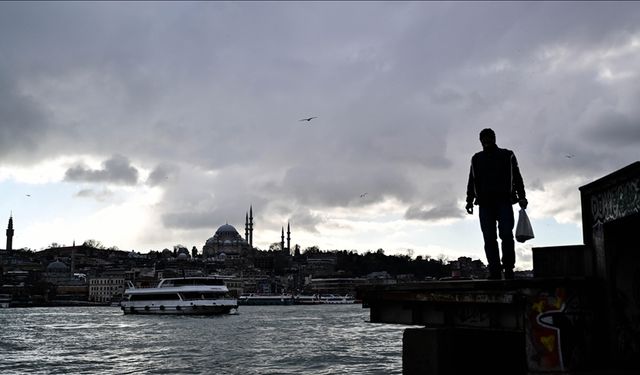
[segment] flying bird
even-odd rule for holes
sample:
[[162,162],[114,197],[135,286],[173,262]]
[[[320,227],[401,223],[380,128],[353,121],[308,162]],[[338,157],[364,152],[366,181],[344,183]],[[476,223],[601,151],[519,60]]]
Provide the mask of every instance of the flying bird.
[[368,193],[366,192],[362,194],[361,193],[360,198],[364,198]]
[[318,118],[316,117],[308,117],[310,118],[305,118],[298,120],[301,121],[305,121],[309,122],[313,119]]
[[31,195],[30,194],[26,194],[27,197],[31,197]]
[[570,154],[564,156],[569,159],[570,159],[574,157],[576,155]]

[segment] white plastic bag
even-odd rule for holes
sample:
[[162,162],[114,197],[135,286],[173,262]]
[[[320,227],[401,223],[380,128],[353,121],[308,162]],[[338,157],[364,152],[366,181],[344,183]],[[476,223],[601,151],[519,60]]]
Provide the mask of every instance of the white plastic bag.
[[519,214],[518,222],[516,228],[516,232],[515,237],[517,241],[523,243],[526,241],[534,238],[534,234],[529,218],[524,209],[520,209]]

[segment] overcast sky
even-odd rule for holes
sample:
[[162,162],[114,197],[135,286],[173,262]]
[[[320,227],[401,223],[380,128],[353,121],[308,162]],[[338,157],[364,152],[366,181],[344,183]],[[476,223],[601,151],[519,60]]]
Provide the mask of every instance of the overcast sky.
[[582,243],[578,187],[640,159],[640,2],[302,2],[66,2],[0,3],[0,224],[13,213],[15,229],[14,247],[42,248],[54,242],[68,245],[90,239],[125,250],[145,252],[181,245],[201,248],[218,227],[229,222],[244,236],[245,213],[253,206],[255,245],[263,249],[280,240],[281,228],[290,221],[293,245],[364,251],[383,248],[388,253],[453,257],[465,255],[485,260],[478,218],[463,211],[470,156],[481,149],[477,133],[486,126],[496,130],[498,145],[515,151],[526,185],[536,239],[517,247],[518,267],[530,266],[531,247]]

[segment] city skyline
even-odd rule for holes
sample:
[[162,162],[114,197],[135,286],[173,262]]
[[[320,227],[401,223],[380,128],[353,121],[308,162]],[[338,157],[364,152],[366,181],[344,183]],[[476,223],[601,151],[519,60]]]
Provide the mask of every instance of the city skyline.
[[0,180],[0,224],[14,216],[13,248],[43,248],[54,242],[67,245],[93,238],[108,246],[145,253],[179,244],[200,249],[222,224],[230,223],[242,234],[246,211],[254,207],[254,246],[264,249],[280,241],[281,229],[291,224],[291,244],[328,250],[374,251],[381,247],[388,253],[485,259],[478,217],[465,214],[464,199],[471,155],[481,149],[477,134],[486,126],[496,130],[498,146],[514,150],[524,179],[536,239],[516,246],[518,268],[531,269],[531,246],[582,244],[579,187],[638,160],[640,112],[636,104],[640,94],[640,4],[632,2],[459,3],[455,2],[304,2],[0,3]]

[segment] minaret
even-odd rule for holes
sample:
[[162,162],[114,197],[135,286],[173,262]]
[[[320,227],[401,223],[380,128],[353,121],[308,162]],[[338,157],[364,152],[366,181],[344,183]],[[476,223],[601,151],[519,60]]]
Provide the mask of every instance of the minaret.
[[12,215],[11,215],[9,220],[8,225],[6,232],[7,239],[6,240],[6,249],[8,252],[12,250],[12,241],[14,233]]
[[247,211],[245,218],[245,240],[248,244],[249,242],[249,224],[248,213]]
[[253,222],[252,205],[250,205],[249,218],[249,244],[253,249]]
[[281,242],[281,249],[284,253],[285,249],[284,244],[285,243],[284,240],[284,229],[282,226]]
[[290,224],[288,221],[287,238],[287,254],[290,255],[291,255],[290,240],[291,240],[290,233],[291,235],[290,228]]

